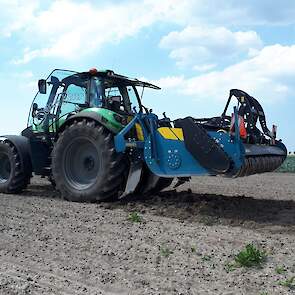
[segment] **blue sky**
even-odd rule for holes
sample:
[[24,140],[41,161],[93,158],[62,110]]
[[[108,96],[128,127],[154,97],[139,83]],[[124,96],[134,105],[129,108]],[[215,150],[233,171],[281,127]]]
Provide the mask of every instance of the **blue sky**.
[[274,123],[278,125],[278,134],[291,150],[295,151],[295,101],[294,97],[295,65],[295,2],[291,0],[272,1],[268,0],[253,1],[215,0],[147,0],[143,1],[125,0],[121,1],[35,0],[0,0],[0,83],[1,91],[0,134],[17,133],[25,128],[30,104],[37,90],[37,79],[46,77],[53,68],[62,68],[83,71],[92,67],[113,69],[120,73],[154,82],[163,87],[161,91],[146,91],[144,99],[144,103],[160,115],[164,110],[172,119],[189,115],[197,117],[212,116],[221,114],[230,88],[240,88],[260,99],[266,112],[269,126]]

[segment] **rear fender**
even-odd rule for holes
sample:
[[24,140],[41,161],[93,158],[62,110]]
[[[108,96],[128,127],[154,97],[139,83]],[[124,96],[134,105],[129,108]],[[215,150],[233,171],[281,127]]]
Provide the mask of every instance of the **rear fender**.
[[76,120],[90,119],[98,123],[103,126],[107,129],[114,134],[116,134],[120,132],[122,128],[119,124],[115,126],[111,121],[101,114],[93,111],[85,111],[72,116],[67,119],[61,126],[58,131],[58,133],[62,132],[65,128],[67,126],[71,125]]

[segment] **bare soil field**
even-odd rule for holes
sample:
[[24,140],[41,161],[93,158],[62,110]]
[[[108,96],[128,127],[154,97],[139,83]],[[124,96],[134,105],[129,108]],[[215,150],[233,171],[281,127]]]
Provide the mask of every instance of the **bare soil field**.
[[[247,294],[251,295],[282,294],[295,294],[292,278],[295,274],[295,174],[272,173],[237,179],[225,179],[217,177],[207,177],[193,178],[191,183],[177,189],[172,188],[158,195],[148,198],[138,196],[111,203],[85,204],[68,202],[58,199],[58,192],[54,191],[48,182],[39,178],[34,178],[27,191],[20,195],[0,195],[0,294],[10,295],[15,294],[154,294]],[[235,255],[250,243],[266,251],[267,259],[260,268],[231,267]],[[131,212],[137,212],[142,222],[135,222],[128,218]]]

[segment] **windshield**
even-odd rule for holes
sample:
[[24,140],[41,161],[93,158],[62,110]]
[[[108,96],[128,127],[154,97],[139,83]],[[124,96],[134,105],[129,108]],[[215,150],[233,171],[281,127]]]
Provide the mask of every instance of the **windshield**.
[[120,113],[124,113],[133,114],[133,107],[140,107],[138,94],[136,89],[134,86],[126,84],[121,81],[114,79],[106,79],[95,77],[93,77],[90,82],[89,97],[89,101],[90,107],[103,107],[114,111]]
[[87,81],[80,78],[79,75],[72,71],[60,70],[54,70],[46,80],[47,90],[45,94],[38,92],[34,99],[30,112],[28,123],[28,126],[32,126],[34,131],[38,132],[51,131],[55,131],[50,129],[57,118],[59,118],[76,111],[76,106],[79,104],[85,104],[86,98]]

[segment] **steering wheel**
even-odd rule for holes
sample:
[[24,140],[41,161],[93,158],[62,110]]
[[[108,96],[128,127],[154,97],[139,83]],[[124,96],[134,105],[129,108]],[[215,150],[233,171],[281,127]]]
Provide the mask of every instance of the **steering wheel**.
[[[43,123],[46,117],[47,112],[46,112],[44,108],[40,108],[35,110],[33,116],[32,114],[33,119],[33,123],[35,126],[39,125]],[[36,118],[39,122],[37,124],[35,121]]]

